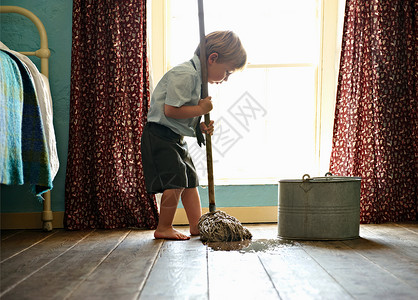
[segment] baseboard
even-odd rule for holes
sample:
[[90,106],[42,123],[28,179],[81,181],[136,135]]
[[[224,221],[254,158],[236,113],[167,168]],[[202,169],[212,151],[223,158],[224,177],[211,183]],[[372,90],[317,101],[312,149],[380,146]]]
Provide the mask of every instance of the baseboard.
[[[278,206],[263,206],[259,207],[220,207],[216,209],[223,211],[228,214],[235,217],[242,223],[266,223],[277,222]],[[176,225],[183,225],[188,224],[186,213],[184,208],[178,208],[173,223]],[[203,208],[202,210],[203,214],[208,212],[208,208]]]
[[[242,223],[264,223],[277,222],[277,206],[264,206],[262,207],[223,207],[217,208],[228,214],[237,218]],[[1,229],[5,230],[8,229],[42,229],[41,212],[30,212],[28,213],[1,213]],[[178,208],[174,220],[174,225],[183,225],[188,224],[187,217],[184,208]],[[63,224],[64,212],[61,211],[57,212],[53,212],[53,228],[64,228]],[[203,213],[208,212],[208,208],[203,208]]]
[[[1,213],[1,230],[12,229],[43,229],[43,224],[41,219],[42,215],[42,212],[30,212],[26,213]],[[53,212],[53,219],[52,224],[53,228],[63,228],[63,224],[64,212]]]

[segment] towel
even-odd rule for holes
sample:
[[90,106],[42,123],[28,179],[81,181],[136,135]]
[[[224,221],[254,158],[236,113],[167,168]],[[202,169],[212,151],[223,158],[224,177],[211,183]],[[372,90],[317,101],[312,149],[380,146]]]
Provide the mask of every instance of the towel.
[[53,112],[52,101],[48,79],[45,75],[41,74],[35,64],[27,56],[15,51],[11,50],[0,41],[0,49],[1,49],[16,56],[28,69],[33,79],[36,93],[41,112],[42,122],[47,143],[52,179],[53,181],[59,169],[59,162],[56,144],[56,140],[53,122]]
[[7,184],[24,184],[22,153],[21,137],[22,125],[23,101],[23,84],[19,69],[14,60],[9,57],[6,53],[0,51],[0,114],[0,183]]
[[[9,66],[11,64],[10,59],[12,59],[19,70],[22,84],[19,89],[19,94],[23,94],[23,107],[21,113],[21,131],[15,130],[17,129],[10,125],[15,125],[12,118],[16,117],[16,113],[10,113],[9,108],[14,111],[14,104],[9,102],[16,101],[20,102],[21,97],[17,100],[11,97],[17,95],[15,86],[10,87],[2,86],[1,96],[6,93],[10,97],[2,99],[2,105],[6,110],[4,114],[5,136],[0,138],[5,141],[4,152],[0,154],[6,161],[2,163],[7,167],[2,170],[1,181],[5,184],[22,184],[20,176],[14,176],[23,172],[23,183],[27,183],[32,185],[34,194],[39,197],[44,193],[52,188],[52,179],[47,146],[43,128],[40,110],[33,81],[30,73],[25,66],[17,57],[0,49],[1,54],[2,77],[9,78],[16,78],[16,67],[7,69],[14,72],[13,74],[7,74],[3,65]],[[9,143],[16,147],[19,143],[14,142],[20,138],[21,154],[19,158],[17,151],[9,151]],[[5,55],[10,56],[7,61]]]

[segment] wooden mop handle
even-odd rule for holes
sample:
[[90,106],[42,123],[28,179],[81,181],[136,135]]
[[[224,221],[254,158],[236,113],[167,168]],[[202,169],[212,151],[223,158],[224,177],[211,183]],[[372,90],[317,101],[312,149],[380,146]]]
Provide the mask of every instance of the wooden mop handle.
[[[206,43],[204,23],[204,19],[203,0],[198,0],[199,25],[200,39],[200,60],[201,64],[202,84],[202,90],[201,95],[202,99],[208,97],[208,89],[207,68],[206,47]],[[209,211],[213,213],[216,209],[215,198],[214,185],[213,168],[212,149],[211,136],[206,133],[206,150],[207,164],[209,196]],[[204,115],[205,124],[209,126],[210,120],[210,114],[208,113]]]

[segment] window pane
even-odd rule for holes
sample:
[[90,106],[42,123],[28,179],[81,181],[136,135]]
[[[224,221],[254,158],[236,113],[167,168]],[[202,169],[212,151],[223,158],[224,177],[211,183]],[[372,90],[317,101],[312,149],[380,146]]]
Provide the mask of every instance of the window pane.
[[[215,184],[236,183],[276,183],[279,178],[298,178],[307,173],[313,173],[314,167],[314,142],[315,68],[305,68],[248,69],[241,73],[233,74],[226,84],[214,86],[210,85],[209,90],[214,102],[214,109],[211,113],[211,117],[215,122],[215,132],[212,140],[215,180]],[[206,161],[204,148],[199,148],[193,138],[188,139],[189,148],[203,185],[206,181]]]
[[[212,0],[204,2],[205,26],[206,33],[218,30],[232,30],[239,35],[248,53],[248,62],[252,64],[308,63],[315,63],[318,56],[318,37],[317,0],[263,0],[253,1],[245,0],[237,1]],[[170,35],[169,42],[171,50],[169,52],[169,62],[173,66],[190,58],[199,42],[197,0],[187,0],[175,1],[171,0],[170,5]]]
[[[247,51],[249,64],[294,64],[303,63],[309,67],[266,68],[249,68],[230,76],[228,82],[218,85],[209,85],[209,91],[214,103],[214,109],[211,113],[211,117],[215,122],[215,132],[212,140],[215,184],[276,183],[279,178],[299,178],[306,173],[315,174],[315,122],[316,76],[319,45],[317,0],[299,0],[289,1],[279,0],[239,1],[211,0],[205,2],[205,28],[207,33],[217,30],[232,30],[239,35]],[[198,9],[196,0],[171,0],[169,10],[169,40],[168,59],[170,67],[190,59],[199,42]],[[202,185],[207,182],[205,148],[199,148],[193,138],[188,138],[189,149],[195,163]]]

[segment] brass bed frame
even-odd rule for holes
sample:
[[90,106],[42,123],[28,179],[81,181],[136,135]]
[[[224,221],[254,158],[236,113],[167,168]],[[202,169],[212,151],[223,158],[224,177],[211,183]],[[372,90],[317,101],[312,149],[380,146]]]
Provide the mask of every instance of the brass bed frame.
[[[30,11],[24,8],[16,6],[0,6],[0,13],[16,13],[24,16],[31,20],[34,24],[38,30],[40,37],[40,49],[33,52],[19,52],[28,56],[35,56],[41,59],[41,73],[45,75],[49,79],[49,63],[50,51],[48,47],[48,41],[46,31],[44,25],[36,15]],[[41,218],[43,223],[43,229],[46,231],[51,231],[53,228],[52,224],[53,218],[53,214],[51,208],[51,198],[50,191],[43,194],[44,199],[43,204],[43,209]]]

